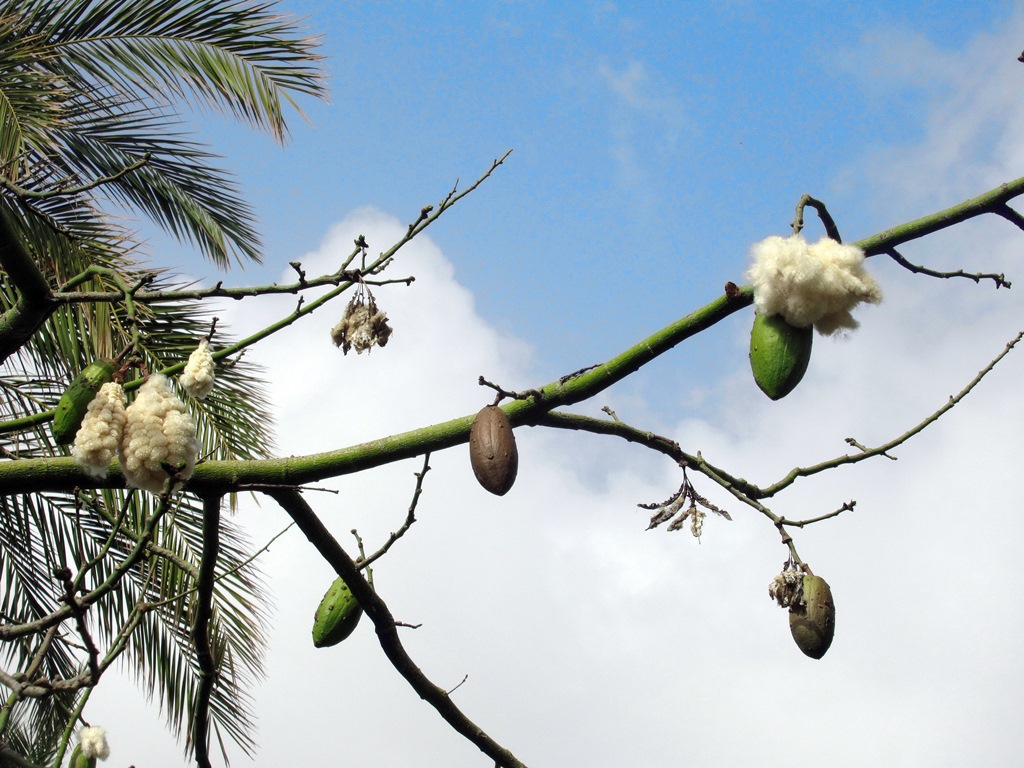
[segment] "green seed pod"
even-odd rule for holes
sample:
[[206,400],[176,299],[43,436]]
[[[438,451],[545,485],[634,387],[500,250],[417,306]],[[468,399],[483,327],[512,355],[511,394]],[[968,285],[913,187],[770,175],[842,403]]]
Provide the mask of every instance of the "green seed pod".
[[756,313],[751,333],[749,358],[755,381],[761,390],[773,400],[778,400],[790,393],[799,383],[807,369],[810,357],[813,338],[812,327],[798,328],[791,325],[779,315],[767,316]]
[[90,403],[104,383],[111,382],[115,368],[110,360],[96,360],[80,372],[64,392],[57,406],[51,427],[51,432],[57,444],[70,444],[74,439]]
[[502,409],[493,405],[485,406],[477,415],[471,427],[469,448],[472,468],[477,479],[485,490],[500,496],[506,494],[511,488],[516,478],[518,469],[518,454],[514,435],[509,419]]
[[336,645],[347,638],[355,628],[364,611],[352,595],[347,585],[340,576],[331,585],[315,612],[312,633],[314,646],[318,648]]
[[72,751],[68,765],[68,768],[95,768],[97,761],[95,757],[86,757],[82,750],[80,745],[76,745]]
[[797,645],[804,654],[815,659],[821,659],[830,647],[834,636],[835,626],[835,607],[830,588],[826,581],[820,577],[805,575],[803,581],[804,604],[791,607],[789,617],[791,633]]

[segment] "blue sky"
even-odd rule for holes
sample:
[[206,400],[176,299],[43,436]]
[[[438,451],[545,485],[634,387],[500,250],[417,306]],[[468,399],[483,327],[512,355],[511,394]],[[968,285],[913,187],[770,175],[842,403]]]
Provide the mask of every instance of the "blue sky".
[[[796,199],[806,191],[830,202],[848,239],[897,222],[890,215],[865,205],[861,179],[851,180],[859,156],[921,136],[920,112],[942,89],[927,73],[878,72],[879,63],[863,55],[865,40],[893,34],[892,44],[955,51],[977,33],[997,28],[1008,4],[910,3],[655,3],[616,6],[612,3],[373,3],[285,2],[281,9],[306,17],[306,28],[323,35],[332,92],[330,104],[302,102],[310,122],[292,119],[293,140],[282,150],[261,136],[212,124],[209,141],[223,152],[260,216],[267,247],[267,270],[229,276],[235,280],[276,275],[277,267],[318,246],[331,224],[356,206],[371,205],[405,219],[446,193],[458,178],[467,183],[508,148],[514,151],[506,166],[432,230],[455,264],[458,280],[475,294],[482,316],[531,340],[541,374],[548,378],[602,358],[718,293],[726,280],[741,282],[749,242],[788,226]],[[716,366],[715,346],[697,343],[702,365]]]
[[[383,251],[424,206],[474,178],[508,148],[514,155],[490,180],[404,251],[393,270],[418,282],[376,292],[396,329],[387,349],[344,358],[329,346],[330,309],[264,344],[250,357],[268,365],[283,454],[324,450],[476,411],[488,399],[475,384],[480,373],[521,390],[605,359],[719,295],[726,280],[741,282],[751,242],[786,231],[801,193],[825,199],[848,241],[964,200],[1023,173],[1024,17],[1020,3],[347,3],[282,2],[323,37],[333,94],[330,104],[302,103],[311,121],[292,120],[293,141],[283,149],[205,116],[203,129],[256,207],[267,243],[266,266],[225,276],[230,283],[282,280],[295,259],[314,271],[332,269],[358,232]],[[833,584],[839,613],[836,644],[821,663],[802,658],[765,589],[786,556],[775,530],[761,518],[730,505],[736,522],[706,521],[703,539],[648,531],[638,503],[664,499],[679,485],[678,471],[638,449],[593,437],[520,429],[521,478],[506,498],[483,498],[459,448],[434,456],[418,524],[377,569],[377,587],[400,616],[425,626],[409,636],[410,652],[442,686],[470,677],[456,695],[460,706],[530,765],[958,766],[1019,764],[1020,663],[1016,640],[1024,626],[1016,543],[1023,532],[1014,489],[1024,415],[1018,392],[1023,365],[1012,355],[972,397],[888,460],[830,473],[773,501],[779,514],[811,518],[856,497],[858,511],[796,533],[802,556]],[[849,450],[845,437],[877,444],[906,430],[960,389],[1021,326],[1019,291],[920,278],[873,258],[886,302],[857,312],[863,326],[847,340],[818,340],[807,378],[786,400],[772,404],[752,386],[745,356],[750,315],[743,312],[658,360],[581,410],[609,404],[628,422],[666,434],[756,483]],[[337,748],[355,765],[480,767],[488,762],[442,725],[383,661],[367,626],[335,650],[313,651],[306,626],[332,575],[293,531],[261,558],[278,602],[266,682],[254,693],[262,727],[259,765],[318,764]],[[385,537],[404,518],[416,461],[327,484],[341,493],[317,507],[339,536]],[[905,255],[938,268],[1020,273],[1021,234],[1003,222],[983,222],[906,248]],[[93,699],[97,721],[107,712],[114,752],[141,765],[177,765],[173,746],[154,756],[161,723],[152,709],[127,739],[115,731],[118,702]],[[229,306],[224,315],[241,331],[291,308],[291,298]],[[239,512],[258,544],[284,527],[282,515],[266,505]],[[220,277],[187,255],[178,264],[206,280]],[[698,490],[727,506],[714,487],[698,481]],[[181,253],[154,239],[156,254]]]

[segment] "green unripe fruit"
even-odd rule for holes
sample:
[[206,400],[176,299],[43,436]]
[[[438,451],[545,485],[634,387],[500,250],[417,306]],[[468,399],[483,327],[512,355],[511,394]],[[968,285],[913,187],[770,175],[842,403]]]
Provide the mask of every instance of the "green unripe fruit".
[[364,612],[342,578],[338,577],[332,584],[322,600],[315,613],[312,633],[314,646],[318,648],[336,645],[347,638],[355,628]]
[[95,768],[97,761],[95,757],[88,757],[83,753],[80,745],[76,745],[72,751],[68,765],[68,768]]
[[113,363],[105,360],[96,360],[80,372],[64,392],[57,406],[51,427],[51,432],[57,444],[65,445],[73,442],[90,403],[104,383],[112,381],[114,370]]
[[469,444],[471,464],[475,476],[483,488],[496,495],[504,495],[510,490],[516,479],[518,468],[518,453],[514,435],[509,419],[502,409],[492,404],[483,408],[476,416],[471,427]]
[[756,313],[751,333],[749,358],[755,381],[761,390],[773,400],[778,400],[790,393],[799,383],[807,369],[810,357],[813,338],[812,327],[798,328],[790,324],[779,315],[767,316]]
[[815,659],[821,659],[830,647],[834,636],[835,624],[835,607],[830,588],[826,581],[820,577],[805,575],[803,581],[804,605],[790,607],[789,617],[791,633],[797,645],[804,654]]

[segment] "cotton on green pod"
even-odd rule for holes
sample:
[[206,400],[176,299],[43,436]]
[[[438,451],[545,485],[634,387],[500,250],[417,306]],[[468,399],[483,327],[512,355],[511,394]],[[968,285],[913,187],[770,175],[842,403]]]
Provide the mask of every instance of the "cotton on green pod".
[[789,618],[791,633],[797,645],[804,654],[815,659],[821,659],[830,647],[834,636],[835,626],[835,607],[830,588],[826,581],[820,577],[805,575],[803,579],[803,604],[791,606]]
[[315,613],[312,633],[314,646],[318,648],[336,645],[347,638],[355,628],[361,618],[363,610],[342,578],[338,577],[332,584],[322,600]]
[[79,373],[64,392],[57,406],[51,426],[51,432],[57,444],[69,444],[73,442],[90,403],[104,383],[112,381],[114,370],[114,364],[108,360],[96,360]]
[[778,315],[767,316],[756,313],[751,333],[749,358],[755,382],[764,393],[773,400],[778,400],[790,393],[799,383],[807,369],[810,357],[813,338],[811,325],[801,329],[792,325]]
[[68,768],[95,768],[97,761],[96,757],[88,757],[84,754],[80,745],[76,745],[72,751],[68,765]]

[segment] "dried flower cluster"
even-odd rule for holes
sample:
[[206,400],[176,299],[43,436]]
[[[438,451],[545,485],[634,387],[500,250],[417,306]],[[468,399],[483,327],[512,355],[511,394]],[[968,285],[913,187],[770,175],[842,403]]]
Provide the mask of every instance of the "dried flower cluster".
[[106,732],[102,727],[83,727],[79,734],[79,738],[82,754],[88,758],[98,758],[105,761],[110,755],[110,750],[106,738]]
[[90,403],[75,438],[72,450],[72,455],[77,463],[85,468],[94,476],[98,478],[105,476],[108,467],[119,449],[126,418],[125,397],[121,384],[109,382],[104,384]]
[[718,507],[697,492],[687,478],[684,468],[684,480],[678,491],[666,501],[647,504],[637,504],[640,508],[654,511],[647,530],[657,527],[670,520],[667,530],[671,532],[682,530],[689,519],[690,531],[694,537],[700,539],[704,521],[707,516],[706,510],[731,521],[731,516],[727,511]]
[[690,526],[692,535],[697,538],[701,536],[703,523],[706,513],[691,502],[687,509],[683,511],[683,506],[690,500],[688,495],[681,492],[671,500],[657,509],[651,519],[648,529],[653,528],[674,517],[667,530],[672,531],[677,531],[682,529],[689,518]]
[[754,263],[746,275],[753,285],[756,310],[763,315],[780,315],[793,326],[802,327],[813,325],[820,334],[829,335],[843,329],[855,329],[859,325],[850,312],[860,302],[880,303],[882,296],[880,287],[863,267],[864,253],[859,248],[824,238],[810,246],[801,234],[788,237],[770,236],[751,247]]
[[140,388],[132,405],[127,408],[125,425],[121,446],[122,469],[128,482],[133,486],[156,493],[161,492],[168,477],[164,464],[174,468],[181,480],[187,479],[193,472],[198,452],[195,424],[181,400],[174,394],[169,380],[161,374],[153,374]]
[[705,512],[695,507],[693,507],[690,514],[691,526],[691,532],[694,537],[699,539],[701,537],[703,521],[706,516]]
[[392,332],[392,328],[388,325],[386,314],[379,310],[371,294],[368,300],[360,293],[349,302],[342,318],[330,333],[335,346],[340,346],[345,354],[353,347],[359,355],[375,346],[385,347]]
[[768,592],[770,597],[778,603],[780,607],[788,607],[801,604],[803,600],[803,574],[798,570],[788,567],[775,577],[769,585]]
[[195,350],[191,353],[185,368],[179,378],[179,382],[188,395],[201,401],[212,391],[215,381],[214,362],[207,339],[202,339]]

